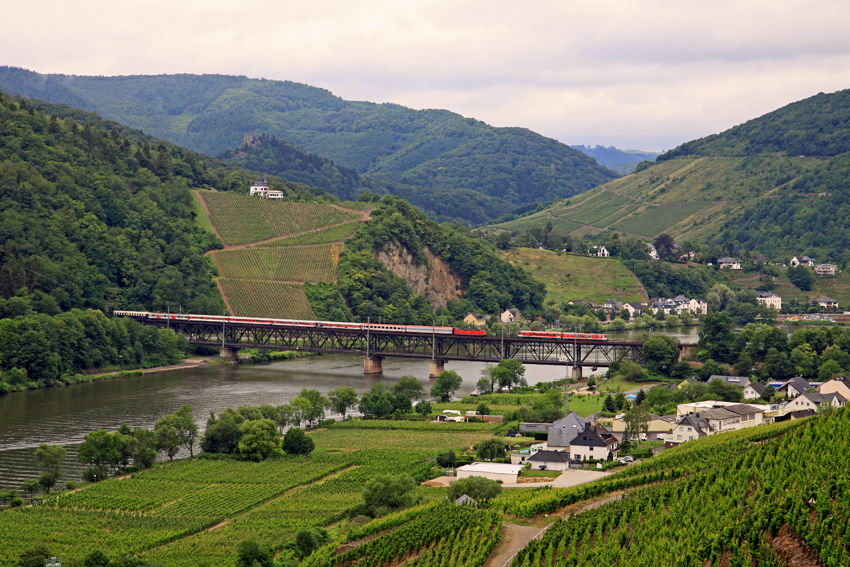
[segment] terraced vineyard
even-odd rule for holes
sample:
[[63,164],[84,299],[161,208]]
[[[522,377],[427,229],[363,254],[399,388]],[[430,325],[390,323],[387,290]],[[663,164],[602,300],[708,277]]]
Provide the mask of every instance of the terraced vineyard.
[[370,203],[345,203],[338,206],[323,204],[296,203],[264,199],[236,193],[204,191],[197,192],[201,216],[198,221],[199,225],[215,230],[226,243],[225,249],[211,252],[220,270],[219,286],[233,315],[307,319],[316,318],[301,287],[306,282],[335,282],[343,241],[356,231],[374,204]]
[[267,247],[250,247],[217,251],[215,255],[224,272],[222,276],[226,278],[259,279],[296,282],[331,282],[335,280],[341,249],[341,243],[333,243],[305,246]]
[[[324,525],[340,517],[345,510],[360,502],[364,482],[378,474],[415,473],[432,465],[425,460],[448,450],[461,450],[493,434],[493,424],[468,424],[476,427],[450,427],[455,424],[420,424],[428,426],[397,430],[372,428],[370,422],[360,422],[364,427],[353,425],[311,433],[318,449],[308,457],[290,458],[254,463],[231,460],[187,460],[168,463],[121,480],[111,479],[85,488],[73,494],[51,496],[35,506],[0,512],[0,565],[14,565],[19,552],[42,544],[68,559],[77,559],[98,548],[112,557],[136,553],[146,560],[162,562],[170,567],[195,567],[203,563],[215,567],[231,567],[235,562],[237,544],[248,538],[278,550],[291,541],[301,528]],[[494,511],[474,512],[484,519],[501,517]]]
[[227,245],[242,245],[361,220],[363,216],[361,212],[330,205],[303,203],[295,203],[261,198],[230,192],[197,191],[209,211],[209,219]]
[[314,320],[315,316],[301,284],[265,280],[225,278],[220,278],[219,281],[234,313],[243,316],[270,316],[278,318],[290,318],[308,320]]

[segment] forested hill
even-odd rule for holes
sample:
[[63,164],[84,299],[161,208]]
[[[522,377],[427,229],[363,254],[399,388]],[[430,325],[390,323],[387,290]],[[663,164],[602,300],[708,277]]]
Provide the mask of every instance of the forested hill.
[[724,132],[686,143],[660,156],[658,161],[691,156],[751,156],[759,154],[771,154],[781,156],[834,156],[850,151],[850,90],[844,90],[829,94],[820,93],[812,97],[785,106],[777,110],[734,127]]
[[[346,101],[323,89],[286,81],[255,80],[244,77],[205,75],[98,77],[43,75],[19,69],[0,67],[0,89],[53,102],[75,105],[211,156],[238,147],[245,133],[265,133],[298,145],[343,166],[385,181],[423,189],[436,201],[457,190],[466,190],[516,205],[573,196],[614,178],[618,175],[582,153],[556,141],[522,128],[499,128],[444,110],[414,110],[397,105]],[[491,218],[505,212],[511,207],[502,207]]]
[[597,145],[595,147],[582,145],[572,145],[571,147],[580,151],[592,157],[600,164],[622,174],[632,173],[640,161],[654,161],[660,152],[632,150],[622,150],[612,146],[608,147]]

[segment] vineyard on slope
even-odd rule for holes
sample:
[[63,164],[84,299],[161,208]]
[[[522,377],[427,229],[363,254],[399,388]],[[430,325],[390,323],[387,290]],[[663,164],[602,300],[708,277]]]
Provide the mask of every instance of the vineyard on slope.
[[292,318],[306,320],[314,320],[315,316],[301,285],[287,282],[249,279],[221,278],[219,281],[236,315],[250,317]]
[[199,191],[198,194],[206,204],[209,211],[210,220],[223,239],[226,245],[242,245],[318,229],[362,220],[362,212],[324,204],[296,203],[262,198],[230,192]]
[[341,249],[341,243],[324,244],[301,246],[268,247],[250,247],[215,251],[214,253],[222,268],[224,278],[261,279],[295,282],[331,282],[335,280]]
[[719,455],[691,451],[688,474],[627,493],[620,501],[555,522],[541,539],[530,542],[513,560],[514,567],[530,567],[564,565],[624,565],[637,566],[678,565],[693,566],[748,565],[820,565],[834,567],[850,565],[850,487],[846,459],[850,446],[850,412],[846,408],[783,430],[784,435],[742,442],[743,438],[736,439],[727,447],[719,442],[713,443],[715,449],[723,448]]

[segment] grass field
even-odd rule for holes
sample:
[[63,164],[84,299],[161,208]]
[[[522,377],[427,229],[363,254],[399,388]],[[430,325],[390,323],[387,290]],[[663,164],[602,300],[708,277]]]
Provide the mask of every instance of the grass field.
[[547,288],[546,302],[553,301],[559,303],[571,300],[581,300],[602,303],[610,297],[625,302],[647,300],[646,292],[635,276],[618,260],[613,258],[600,258],[568,254],[560,255],[551,251],[520,248],[510,250],[505,253],[508,260],[528,270],[538,279],[544,282]]
[[222,278],[219,281],[235,313],[241,316],[262,316],[274,318],[289,318],[307,320],[312,320],[316,319],[301,284],[254,279]]
[[53,554],[76,560],[97,548],[114,557],[124,554],[137,554],[145,560],[161,561],[171,567],[195,566],[230,567],[235,563],[237,545],[245,539],[254,539],[277,550],[292,540],[298,530],[335,521],[343,511],[358,503],[366,480],[378,474],[412,472],[431,465],[424,461],[448,450],[461,451],[492,434],[493,424],[435,424],[415,422],[400,430],[364,421],[311,433],[317,450],[308,458],[291,458],[254,463],[235,461],[177,461],[138,473],[125,480],[113,479],[86,487],[76,493],[52,496],[36,506],[0,512],[0,565],[13,564],[19,552],[44,543]]

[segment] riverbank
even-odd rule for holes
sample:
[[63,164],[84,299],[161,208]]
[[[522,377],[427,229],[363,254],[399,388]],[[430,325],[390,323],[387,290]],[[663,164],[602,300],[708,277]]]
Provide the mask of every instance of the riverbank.
[[15,392],[67,386],[76,384],[109,380],[120,378],[189,370],[210,366],[221,366],[233,364],[254,364],[282,360],[287,360],[317,355],[313,353],[298,351],[260,351],[256,349],[245,349],[238,361],[233,362],[223,359],[218,356],[194,357],[187,358],[182,362],[177,364],[125,370],[110,370],[100,371],[96,368],[93,372],[62,377],[49,385],[31,381],[11,385],[0,381],[0,395]]

